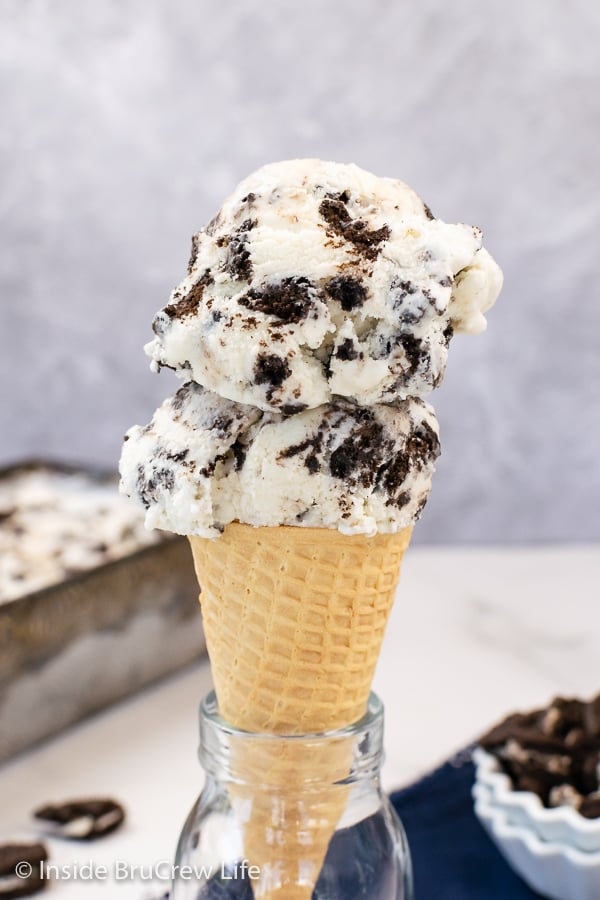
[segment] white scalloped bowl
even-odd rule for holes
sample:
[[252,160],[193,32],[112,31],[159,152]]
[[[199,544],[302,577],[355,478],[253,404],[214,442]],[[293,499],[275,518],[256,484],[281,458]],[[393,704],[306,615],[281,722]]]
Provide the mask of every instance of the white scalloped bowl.
[[[478,747],[472,755],[476,771],[476,784],[486,789],[493,807],[506,814],[507,821],[514,825],[529,829],[545,842],[565,845],[586,853],[600,853],[600,819],[587,819],[570,807],[564,806],[549,809],[544,807],[539,797],[534,793],[514,790],[510,779],[501,769],[500,764],[494,756]],[[600,898],[600,884],[598,888],[597,900]]]
[[511,866],[533,890],[549,900],[598,900],[600,896],[600,853],[586,853],[563,844],[545,843],[529,828],[518,826],[510,823],[506,812],[494,807],[487,787],[475,785],[473,793],[475,797],[475,813],[487,833]]

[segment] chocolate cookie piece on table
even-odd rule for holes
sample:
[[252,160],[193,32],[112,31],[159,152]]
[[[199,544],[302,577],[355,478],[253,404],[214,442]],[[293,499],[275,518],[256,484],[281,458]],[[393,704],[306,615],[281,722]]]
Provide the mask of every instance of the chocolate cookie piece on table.
[[88,798],[70,801],[60,804],[51,804],[38,808],[33,814],[35,819],[42,823],[45,831],[52,836],[75,840],[87,841],[102,837],[111,833],[121,826],[125,819],[125,811],[122,805],[114,800],[106,798]]

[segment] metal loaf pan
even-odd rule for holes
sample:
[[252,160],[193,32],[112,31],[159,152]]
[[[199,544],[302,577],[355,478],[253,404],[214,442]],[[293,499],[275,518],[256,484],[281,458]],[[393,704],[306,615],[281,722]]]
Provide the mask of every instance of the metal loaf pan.
[[[160,677],[182,668],[205,652],[198,599],[198,587],[187,539],[169,536],[162,541],[38,591],[0,604],[0,760],[5,760],[17,752],[128,695]],[[28,463],[0,470],[0,479],[29,468],[75,472],[97,479],[107,478],[106,474],[52,463]]]

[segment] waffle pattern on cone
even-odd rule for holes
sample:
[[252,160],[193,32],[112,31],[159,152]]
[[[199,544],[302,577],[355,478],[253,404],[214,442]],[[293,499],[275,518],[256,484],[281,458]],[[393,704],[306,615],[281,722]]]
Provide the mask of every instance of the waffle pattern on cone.
[[190,537],[199,582],[205,632],[221,715],[237,727],[253,731],[287,734],[326,731],[354,723],[364,713],[383,636],[398,581],[402,558],[410,539],[411,528],[393,535],[343,535],[334,530],[282,526],[257,528],[233,522],[217,540]]

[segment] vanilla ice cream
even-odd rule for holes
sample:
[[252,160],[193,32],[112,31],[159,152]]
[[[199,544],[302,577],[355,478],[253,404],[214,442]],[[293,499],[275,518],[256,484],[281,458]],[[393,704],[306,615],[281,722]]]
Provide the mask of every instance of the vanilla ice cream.
[[142,512],[116,493],[114,478],[95,478],[89,473],[56,470],[41,466],[33,468],[25,467],[3,475],[0,483],[0,603],[37,591],[130,554],[163,538],[159,532],[145,530]]
[[187,383],[158,409],[150,425],[129,430],[121,459],[121,489],[146,509],[146,525],[189,535],[216,537],[232,520],[256,526],[296,525],[368,534],[397,532],[416,521],[427,499],[439,446],[435,412],[422,400],[443,379],[449,341],[456,331],[475,333],[486,327],[485,316],[501,287],[501,271],[482,245],[481,233],[477,227],[444,224],[403,182],[375,176],[356,167],[307,159],[269,165],[242,181],[214,219],[194,237],[188,274],[153,321],[155,338],[146,348],[155,368],[170,367]]
[[485,328],[484,312],[493,304],[501,285],[501,271],[482,245],[481,231],[474,226],[447,224],[435,218],[418,196],[402,182],[374,176],[356,166],[296,159],[267,166],[242,181],[214,219],[194,237],[188,275],[174,291],[169,304],[153,319],[154,339],[145,347],[156,368],[165,366],[227,398],[265,410],[276,410],[289,414],[321,405],[340,395],[363,405],[390,403],[411,396],[424,397],[440,384],[445,370],[449,340],[456,331],[475,333]]
[[422,400],[412,398],[394,405],[376,405],[367,409],[342,399],[290,416],[262,411],[224,399],[190,382],[162,404],[149,426],[129,429],[121,461],[123,489],[146,509],[146,525],[188,535],[217,536],[226,524],[235,520],[258,526],[291,525],[337,529],[346,533],[395,532],[413,523],[426,502],[439,449],[438,430],[433,410]]

